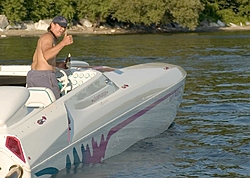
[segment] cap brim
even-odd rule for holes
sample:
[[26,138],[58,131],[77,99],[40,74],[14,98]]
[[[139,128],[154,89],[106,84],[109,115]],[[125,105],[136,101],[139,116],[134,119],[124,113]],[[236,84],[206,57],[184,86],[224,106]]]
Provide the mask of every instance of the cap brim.
[[67,24],[63,23],[58,23],[60,26],[66,28],[67,26]]

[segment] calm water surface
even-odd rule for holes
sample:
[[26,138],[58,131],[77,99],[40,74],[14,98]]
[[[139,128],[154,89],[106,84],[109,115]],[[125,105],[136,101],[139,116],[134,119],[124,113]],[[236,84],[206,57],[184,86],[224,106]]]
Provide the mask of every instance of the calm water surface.
[[[124,152],[97,165],[78,169],[65,176],[63,173],[57,176],[61,178],[67,177],[78,178],[86,177],[95,178],[153,178],[184,177],[250,177],[250,98],[250,32],[241,31],[239,32],[223,32],[203,33],[138,35],[74,36],[74,44],[63,49],[58,57],[62,59],[70,52],[75,60],[83,60],[88,62],[92,65],[106,65],[114,67],[122,67],[135,64],[150,62],[164,62],[176,64],[182,66],[188,73],[185,91],[182,103],[174,124],[171,128],[158,136],[140,141]],[[0,39],[0,64],[30,64],[36,43],[37,37],[9,37]]]

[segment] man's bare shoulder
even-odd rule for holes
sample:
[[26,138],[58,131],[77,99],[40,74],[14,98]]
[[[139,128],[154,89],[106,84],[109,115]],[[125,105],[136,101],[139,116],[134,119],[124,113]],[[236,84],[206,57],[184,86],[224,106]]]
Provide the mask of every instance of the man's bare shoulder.
[[45,41],[43,40],[49,41],[47,40],[52,41],[53,41],[53,36],[48,32],[44,34],[40,37],[39,41]]

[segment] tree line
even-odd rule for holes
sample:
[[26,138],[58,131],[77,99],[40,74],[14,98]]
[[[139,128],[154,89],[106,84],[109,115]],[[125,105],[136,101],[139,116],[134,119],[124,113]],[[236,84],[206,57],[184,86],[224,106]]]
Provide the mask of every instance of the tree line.
[[135,0],[59,0],[0,0],[0,14],[5,14],[11,24],[30,20],[36,22],[42,19],[50,19],[59,14],[65,16],[71,24],[75,20],[86,18],[97,26],[98,26],[102,23],[113,22],[117,22],[127,24],[151,26],[152,25],[159,26],[171,23],[176,23],[185,28],[194,29],[199,25],[199,23],[205,19],[211,22],[215,22],[218,20],[224,21],[226,23],[232,22],[238,24],[241,22],[245,22],[249,20],[250,12],[250,0]]

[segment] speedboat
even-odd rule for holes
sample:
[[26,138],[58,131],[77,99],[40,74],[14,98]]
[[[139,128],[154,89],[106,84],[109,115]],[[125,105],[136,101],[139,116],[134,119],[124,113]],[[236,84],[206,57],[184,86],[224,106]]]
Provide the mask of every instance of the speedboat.
[[186,77],[186,71],[179,66],[165,63],[146,63],[117,69],[106,66],[89,66],[89,64],[78,61],[71,61],[71,66],[67,69],[58,69],[56,73],[61,89],[61,97],[56,100],[54,94],[49,88],[39,87],[26,88],[25,79],[30,66],[16,65],[4,65],[0,66],[0,134],[0,177],[37,178],[48,178],[64,170],[67,175],[81,166],[90,166],[97,163],[101,163],[106,159],[122,152],[140,140],[157,135],[168,129],[175,118],[183,96]]

